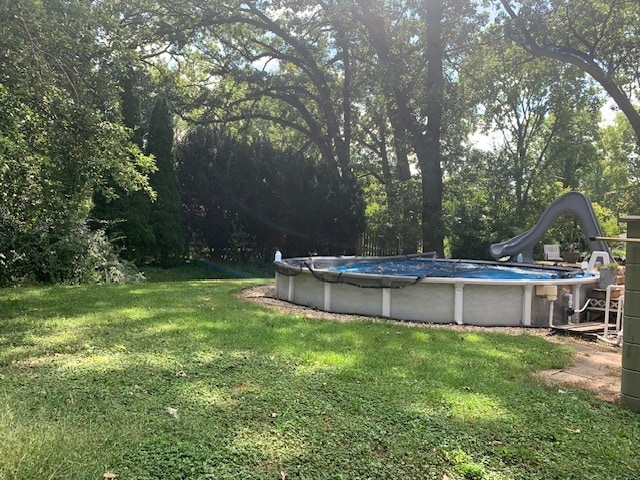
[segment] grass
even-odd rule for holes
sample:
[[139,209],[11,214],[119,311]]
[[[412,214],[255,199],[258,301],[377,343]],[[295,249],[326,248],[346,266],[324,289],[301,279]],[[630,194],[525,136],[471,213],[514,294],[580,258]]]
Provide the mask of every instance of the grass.
[[202,259],[200,260],[194,260],[184,265],[170,269],[165,269],[157,267],[146,267],[141,270],[147,282],[168,282],[211,279],[236,278],[247,278],[256,277],[273,276],[275,272],[273,266],[269,263],[265,263],[216,262]]
[[369,321],[335,323],[279,314],[240,300],[235,293],[261,280],[182,280],[131,285],[4,289],[0,295],[0,479],[101,479],[106,471],[116,474],[118,479],[389,479],[640,479],[640,415],[600,401],[587,392],[546,387],[533,379],[535,370],[568,365],[572,351],[539,337],[420,328]]

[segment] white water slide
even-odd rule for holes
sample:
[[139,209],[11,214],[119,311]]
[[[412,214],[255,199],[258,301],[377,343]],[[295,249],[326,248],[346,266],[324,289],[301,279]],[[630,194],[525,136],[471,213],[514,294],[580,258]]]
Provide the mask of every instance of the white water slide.
[[586,196],[578,192],[569,192],[556,200],[546,209],[537,222],[532,228],[508,240],[491,245],[490,252],[493,258],[497,259],[509,256],[514,261],[521,253],[523,262],[532,263],[533,248],[558,218],[564,215],[572,215],[578,219],[585,235],[587,244],[591,251],[602,251],[611,253],[607,244],[600,240],[591,240],[591,238],[604,236],[590,201]]

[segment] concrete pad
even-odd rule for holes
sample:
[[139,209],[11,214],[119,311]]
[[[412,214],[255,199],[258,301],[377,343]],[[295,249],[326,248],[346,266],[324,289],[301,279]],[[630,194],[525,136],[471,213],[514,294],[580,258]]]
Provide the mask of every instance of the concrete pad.
[[559,370],[547,370],[538,372],[536,376],[547,383],[566,388],[579,388],[594,392],[600,399],[618,404],[620,397],[622,361],[622,350],[618,347],[613,347],[604,344],[564,337],[566,338],[559,339],[560,343],[566,344],[576,350],[575,360],[573,365],[565,369]]

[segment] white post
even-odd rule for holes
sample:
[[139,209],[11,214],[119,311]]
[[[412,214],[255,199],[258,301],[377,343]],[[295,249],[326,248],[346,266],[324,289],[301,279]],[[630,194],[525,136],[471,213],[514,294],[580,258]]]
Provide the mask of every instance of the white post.
[[294,276],[289,276],[288,296],[287,298],[289,302],[294,302],[295,284]]
[[533,288],[533,284],[525,284],[524,289],[523,301],[522,322],[524,326],[531,326],[531,320],[532,300],[533,296],[532,294]]
[[389,318],[391,315],[391,288],[382,288],[382,316]]
[[455,283],[454,308],[454,321],[458,324],[463,325],[463,305],[464,297],[463,293],[464,287],[464,283]]
[[331,312],[332,300],[332,284],[328,283],[324,283],[324,310],[328,312]]
[[[579,310],[582,303],[581,296],[581,286],[578,284],[573,284],[573,300],[574,310]],[[572,318],[573,323],[580,323],[580,312],[576,312]]]

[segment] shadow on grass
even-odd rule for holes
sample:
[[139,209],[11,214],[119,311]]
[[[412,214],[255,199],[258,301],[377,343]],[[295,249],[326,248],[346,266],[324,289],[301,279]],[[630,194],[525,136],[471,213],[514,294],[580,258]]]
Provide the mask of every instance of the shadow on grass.
[[142,269],[145,277],[148,282],[168,282],[198,280],[209,279],[237,279],[260,278],[273,278],[275,270],[270,262],[230,262],[214,261],[206,259],[198,259],[176,267],[168,269],[164,269],[159,267],[147,267]]
[[[640,468],[640,460],[632,453],[640,437],[640,423],[637,416],[600,402],[584,392],[560,393],[532,382],[531,372],[568,362],[569,352],[540,338],[453,331],[368,322],[338,323],[287,317],[238,300],[233,294],[248,282],[217,281],[114,287],[2,291],[0,303],[10,297],[9,322],[0,324],[2,354],[0,392],[4,413],[0,413],[0,438],[4,430],[27,432],[12,442],[30,442],[39,424],[55,431],[56,420],[64,419],[61,440],[71,428],[81,439],[93,439],[83,461],[114,470],[123,478],[279,478],[284,471],[291,478],[442,478],[445,472],[450,478],[618,478]],[[77,471],[67,478],[96,478],[96,467],[89,472],[76,457]],[[10,476],[8,460],[0,460],[0,476]],[[34,478],[32,470],[25,470],[12,478]]]

